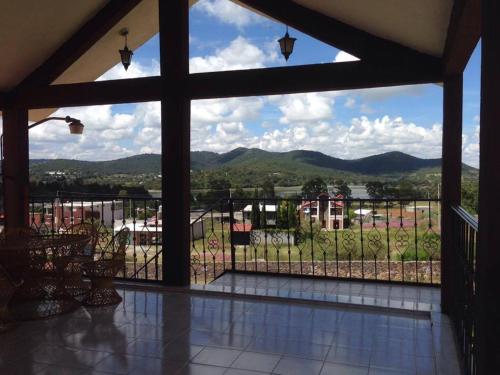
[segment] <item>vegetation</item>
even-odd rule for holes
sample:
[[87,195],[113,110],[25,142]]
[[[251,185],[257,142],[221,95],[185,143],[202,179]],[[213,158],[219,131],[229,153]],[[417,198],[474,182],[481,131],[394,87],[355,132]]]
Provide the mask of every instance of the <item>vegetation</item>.
[[[439,182],[441,163],[440,159],[421,159],[399,152],[391,152],[354,160],[344,160],[328,156],[318,152],[299,150],[281,153],[252,149],[239,148],[226,153],[220,154],[202,151],[191,152],[191,181],[193,189],[210,189],[213,181],[219,179],[228,180],[232,187],[251,188],[264,186],[267,181],[271,181],[274,186],[298,186],[315,177],[320,176],[327,182],[342,180],[352,184],[364,184],[370,181],[398,181],[403,178],[421,186],[425,186],[427,190]],[[33,177],[44,180],[61,178],[70,179],[79,178],[112,184],[123,184],[140,185],[148,189],[161,189],[161,155],[145,154],[111,161],[95,162],[59,159],[55,160],[31,160],[30,172]],[[463,173],[465,178],[477,178],[477,170],[464,164]],[[59,170],[63,175],[55,175]]]

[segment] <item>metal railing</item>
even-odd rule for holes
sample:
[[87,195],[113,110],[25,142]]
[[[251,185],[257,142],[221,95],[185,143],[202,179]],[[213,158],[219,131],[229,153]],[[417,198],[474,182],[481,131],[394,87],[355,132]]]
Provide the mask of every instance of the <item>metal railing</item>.
[[231,251],[232,270],[246,272],[257,272],[368,280],[376,280],[432,284],[440,284],[440,200],[347,199],[326,198],[322,199],[229,199]]
[[91,195],[82,197],[67,196],[49,197],[33,197],[30,201],[30,227],[41,234],[54,234],[70,232],[72,225],[84,222],[91,223],[95,226],[99,234],[96,251],[104,249],[116,232],[125,227],[130,229],[130,237],[126,252],[126,260],[124,269],[118,274],[118,278],[157,281],[162,279],[161,270],[162,231],[161,220],[161,200],[148,197],[136,197],[100,196]]
[[452,310],[451,317],[455,325],[464,368],[466,374],[471,375],[476,374],[475,317],[476,281],[476,263],[478,232],[479,228],[477,219],[464,210],[462,207],[452,207],[453,222],[453,231],[454,237],[453,242],[457,255],[457,261],[456,279],[453,284],[456,285],[455,306]]
[[[436,200],[335,199],[277,199],[236,199],[222,200],[215,206],[199,212],[191,212],[191,282],[196,283],[209,283],[227,270],[322,277],[434,284],[440,284],[440,202]],[[119,276],[128,279],[158,281],[162,279],[162,246],[161,199],[146,197],[115,197],[105,196],[38,198],[31,198],[30,213],[31,227],[41,233],[61,233],[69,230],[72,224],[91,222],[98,228],[101,238],[98,246],[104,246],[118,230],[126,226],[131,232],[125,267]]]

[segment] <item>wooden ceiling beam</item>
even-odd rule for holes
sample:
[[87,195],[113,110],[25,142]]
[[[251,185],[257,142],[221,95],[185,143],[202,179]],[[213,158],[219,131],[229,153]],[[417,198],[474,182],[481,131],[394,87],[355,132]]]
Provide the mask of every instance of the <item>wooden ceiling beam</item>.
[[440,82],[442,81],[442,72],[440,68],[430,69],[415,66],[411,69],[397,65],[391,66],[375,66],[362,61],[321,64],[273,68],[190,74],[190,91],[192,99],[199,99],[286,94],[312,92],[346,90]]
[[160,100],[161,94],[161,86],[160,77],[150,77],[89,82],[84,83],[60,84],[38,87],[32,89],[18,96],[11,98],[11,101],[15,107],[26,107],[30,109],[70,107],[75,106],[85,106],[128,103],[154,101]]
[[253,9],[327,44],[351,54],[365,61],[397,61],[402,64],[413,61],[423,63],[440,64],[440,59],[404,46],[395,42],[384,39],[368,33],[335,19],[298,4],[291,0],[237,0],[243,5]]
[[[190,99],[200,99],[271,95],[369,88],[404,85],[441,82],[443,77],[440,68],[431,69],[415,66],[410,69],[398,65],[377,66],[361,61],[351,62],[321,64],[298,66],[228,71],[190,74],[188,92]],[[12,99],[13,106],[31,108],[29,109],[128,103],[154,101],[161,100],[161,77],[152,77],[69,84],[53,85],[35,88]]]
[[110,30],[114,26],[138,4],[142,0],[110,0],[103,8],[74,34],[61,46],[43,63],[38,67],[17,86],[13,91],[20,92],[39,86],[48,85],[52,83]]
[[481,0],[455,0],[447,35],[443,57],[444,68],[447,75],[460,74],[463,72],[480,38],[481,30]]

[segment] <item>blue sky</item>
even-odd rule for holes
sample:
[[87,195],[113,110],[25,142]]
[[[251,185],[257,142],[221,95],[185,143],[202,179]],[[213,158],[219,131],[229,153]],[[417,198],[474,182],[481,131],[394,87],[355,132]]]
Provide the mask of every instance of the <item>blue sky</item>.
[[[388,151],[399,150],[421,157],[433,158],[441,155],[442,89],[439,85],[420,85],[378,89],[276,96],[196,101],[192,103],[192,149],[225,152],[237,147],[257,147],[273,151],[285,151],[295,149],[308,149],[320,151],[333,156],[351,159]],[[190,72],[227,70],[346,61],[354,57],[290,29],[290,35],[297,38],[295,49],[288,62],[280,55],[277,40],[285,33],[285,26],[250,12],[226,0],[201,0],[190,10]],[[160,152],[160,119],[159,102],[137,104],[60,109],[59,112],[81,118],[87,126],[84,136],[77,139],[71,137],[60,127],[49,133],[38,127],[30,133],[30,151],[32,157],[62,157],[89,160],[107,160],[145,152]],[[479,46],[474,53],[464,75],[464,121],[463,160],[477,167],[478,161],[479,87],[480,51]],[[135,51],[132,64],[126,73],[120,64],[104,74],[100,79],[110,79],[159,75],[159,56],[158,35]]]

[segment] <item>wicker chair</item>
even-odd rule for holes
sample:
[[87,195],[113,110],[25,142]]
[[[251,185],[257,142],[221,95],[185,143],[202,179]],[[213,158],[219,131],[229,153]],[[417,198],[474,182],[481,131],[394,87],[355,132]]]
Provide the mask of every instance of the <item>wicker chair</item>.
[[4,268],[0,264],[0,333],[4,332],[9,329],[13,326],[13,320],[10,315],[8,307],[9,302],[16,290],[21,284],[23,282],[15,282],[10,276]]
[[35,228],[29,227],[18,227],[16,228],[6,229],[5,228],[1,234],[1,238],[11,238],[28,237],[40,235],[40,234]]
[[83,264],[93,261],[98,240],[99,240],[99,234],[97,228],[91,223],[80,223],[70,226],[66,233],[87,235],[91,237],[90,242],[85,247],[75,248],[76,252],[69,255],[65,268],[64,282],[66,290],[71,296],[80,296],[88,293],[90,289],[90,285],[82,280],[83,273],[82,268]]
[[124,268],[125,264],[126,249],[129,241],[129,236],[130,232],[128,228],[124,228],[117,233],[102,252],[101,256],[98,260],[86,263],[82,267],[84,275],[88,277],[91,281],[91,289],[87,297],[83,299],[83,304],[87,306],[99,306],[117,304],[121,302],[122,298],[117,292],[113,285],[113,278]]

